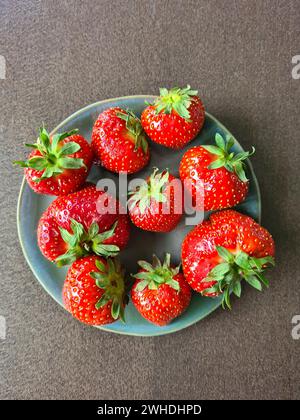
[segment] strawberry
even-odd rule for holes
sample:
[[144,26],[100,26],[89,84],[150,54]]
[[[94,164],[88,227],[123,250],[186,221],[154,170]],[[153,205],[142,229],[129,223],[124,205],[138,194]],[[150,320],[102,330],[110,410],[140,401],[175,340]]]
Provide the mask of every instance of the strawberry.
[[132,301],[136,308],[145,319],[159,326],[164,326],[183,313],[183,312],[189,305],[191,298],[191,290],[180,270],[179,266],[175,268],[170,266],[170,254],[166,254],[163,265],[155,255],[153,258],[153,264],[143,261],[137,262],[141,268],[138,273],[133,276],[136,280],[131,290],[131,295]]
[[84,257],[74,262],[70,267],[67,274],[63,289],[63,301],[66,309],[76,318],[83,323],[91,325],[102,325],[114,322],[119,319],[124,320],[124,311],[126,300],[124,278],[124,271],[117,259],[105,259],[94,255]]
[[161,88],[159,97],[143,111],[141,118],[142,126],[149,137],[155,142],[167,147],[176,149],[184,147],[188,143],[197,136],[203,126],[205,118],[205,112],[204,107],[200,99],[197,95],[198,91],[191,90],[189,84],[185,89],[175,88],[168,90],[165,88]]
[[49,260],[55,262],[60,266],[71,263],[75,260],[91,253],[104,256],[115,256],[120,250],[126,246],[129,238],[129,219],[127,214],[119,214],[118,201],[109,196],[106,192],[97,190],[95,185],[85,187],[81,190],[66,196],[59,197],[53,201],[43,214],[39,222],[37,234],[39,247],[44,256]]
[[229,298],[231,291],[240,298],[241,292],[241,283],[242,279],[258,290],[262,290],[262,284],[268,287],[269,283],[262,273],[268,264],[274,265],[275,244],[271,234],[257,223],[250,217],[233,210],[225,210],[211,214],[209,219],[195,227],[185,238],[182,245],[182,255],[183,271],[186,279],[192,288],[206,296],[215,296],[223,293],[222,304],[231,307]]
[[31,188],[37,193],[60,196],[68,194],[78,190],[85,181],[91,167],[93,158],[93,154],[90,144],[81,136],[76,134],[78,130],[73,130],[69,132],[55,134],[50,136],[45,128],[41,128],[39,134],[38,141],[34,144],[27,144],[25,145],[33,149],[26,161],[14,161],[14,163],[19,165],[24,168],[26,180]]
[[191,195],[193,200],[193,204],[198,210],[202,210],[204,205],[204,211],[221,209],[235,206],[244,200],[248,192],[249,183],[244,170],[244,160],[253,154],[255,150],[253,147],[252,152],[243,152],[235,154],[230,151],[235,142],[232,137],[226,142],[218,132],[215,136],[216,145],[197,146],[190,149],[183,155],[179,168],[180,178]]
[[100,114],[94,125],[92,133],[92,146],[96,155],[103,167],[115,173],[125,172],[129,174],[139,171],[149,162],[150,154],[148,145],[145,134],[140,121],[131,111],[126,111],[118,107],[114,107],[106,110]]
[[166,170],[159,173],[157,167],[147,180],[139,187],[136,190],[129,193],[131,197],[128,202],[129,214],[132,222],[138,227],[144,230],[158,232],[168,232],[175,228],[182,216],[183,199],[182,188],[180,180],[172,175]]

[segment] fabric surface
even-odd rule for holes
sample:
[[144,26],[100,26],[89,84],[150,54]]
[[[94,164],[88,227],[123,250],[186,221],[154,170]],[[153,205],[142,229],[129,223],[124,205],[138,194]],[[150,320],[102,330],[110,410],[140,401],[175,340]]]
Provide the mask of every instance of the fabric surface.
[[[298,267],[299,257],[299,134],[300,128],[299,111],[300,81],[292,78],[292,56],[300,54],[300,1],[258,0],[174,1],[66,0],[56,2],[51,0],[35,1],[0,0],[0,54],[6,60],[6,79],[0,79],[0,142],[1,177],[0,200],[0,256],[1,272],[0,315],[6,319],[7,331],[5,340],[0,339],[0,397],[5,399],[18,398],[106,399],[139,398],[155,399],[250,398],[300,398],[300,340],[292,340],[292,317],[300,312],[300,300]],[[114,335],[81,325],[65,313],[38,284],[25,261],[17,238],[16,208],[22,173],[18,168],[12,168],[11,160],[25,157],[23,142],[32,142],[42,121],[51,129],[73,112],[90,103],[106,98],[137,94],[157,94],[159,86],[187,85],[198,89],[208,111],[224,123],[247,150],[254,144],[257,152],[252,160],[261,188],[263,225],[271,231],[277,243],[277,265],[271,276],[272,282],[270,289],[261,293],[246,288],[241,299],[235,300],[232,312],[220,309],[196,325],[175,334],[153,338],[138,338]]]

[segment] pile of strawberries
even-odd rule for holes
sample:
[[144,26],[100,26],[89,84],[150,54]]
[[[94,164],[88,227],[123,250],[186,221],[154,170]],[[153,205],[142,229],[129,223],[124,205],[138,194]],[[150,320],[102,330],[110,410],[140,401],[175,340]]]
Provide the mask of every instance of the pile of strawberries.
[[[150,153],[148,139],[170,149],[181,149],[194,139],[202,129],[205,119],[204,107],[196,91],[187,88],[160,89],[160,96],[145,108],[140,119],[131,111],[115,107],[102,112],[94,124],[91,145],[75,130],[50,136],[45,128],[40,129],[37,144],[27,144],[32,150],[27,160],[14,162],[24,167],[27,183],[37,193],[54,195],[58,196],[45,211],[39,222],[37,233],[39,249],[46,258],[59,266],[70,265],[63,289],[63,299],[65,307],[74,317],[87,324],[101,325],[124,319],[129,288],[133,304],[145,319],[159,326],[165,325],[178,316],[188,307],[191,299],[191,289],[209,297],[222,296],[222,304],[231,307],[230,298],[231,292],[240,298],[242,280],[259,290],[269,284],[263,273],[266,267],[274,264],[274,242],[269,232],[249,217],[229,208],[243,201],[247,196],[249,184],[245,171],[245,161],[254,151],[235,154],[232,150],[234,143],[232,138],[225,139],[220,133],[215,133],[215,144],[191,147],[182,157],[179,169],[180,179],[176,177],[165,168],[155,169],[142,185],[129,192],[128,213],[123,209],[118,200],[86,180],[93,162],[97,162],[111,172],[132,174],[139,171],[149,163]],[[182,270],[171,262],[170,254],[166,254],[162,262],[155,255],[152,262],[138,261],[139,269],[130,282],[117,256],[128,243],[131,223],[144,230],[165,233],[175,229],[184,212],[184,196],[182,187],[183,183],[195,208],[214,211],[209,218],[189,231],[182,244]]]

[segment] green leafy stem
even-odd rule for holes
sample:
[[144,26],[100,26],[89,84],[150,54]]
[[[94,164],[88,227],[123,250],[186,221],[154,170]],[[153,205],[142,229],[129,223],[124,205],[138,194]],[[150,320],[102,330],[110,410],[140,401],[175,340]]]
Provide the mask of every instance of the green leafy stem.
[[115,222],[109,230],[99,233],[99,227],[97,222],[93,222],[87,231],[85,231],[84,226],[80,223],[73,219],[70,219],[71,232],[63,228],[59,228],[62,239],[67,243],[68,249],[66,253],[59,256],[56,260],[57,265],[61,266],[70,264],[79,258],[90,254],[94,254],[106,257],[114,257],[119,253],[120,249],[118,246],[111,244],[106,244],[103,242],[110,238],[114,235],[118,221]]
[[99,271],[91,272],[90,276],[95,280],[96,286],[105,291],[95,305],[95,309],[99,309],[111,302],[111,314],[114,320],[120,319],[125,323],[124,310],[125,305],[128,301],[125,291],[125,284],[124,279],[125,271],[117,258],[109,258],[104,262],[99,259],[95,261],[95,265]]
[[81,147],[78,143],[72,141],[64,144],[61,147],[61,142],[65,139],[77,133],[77,129],[67,132],[54,134],[51,139],[49,134],[43,126],[39,132],[39,136],[35,144],[30,144],[26,143],[25,145],[40,152],[40,156],[34,156],[24,161],[14,161],[13,163],[25,168],[30,168],[43,172],[41,176],[34,179],[37,183],[44,179],[60,174],[66,169],[78,169],[82,167],[86,167],[83,160],[84,159],[71,157],[69,156],[79,151]]
[[269,282],[263,273],[265,269],[268,265],[275,265],[274,259],[272,256],[268,256],[261,258],[255,258],[242,251],[238,251],[236,255],[235,255],[225,248],[220,246],[216,246],[216,250],[223,261],[212,269],[203,281],[206,282],[216,282],[213,286],[203,290],[204,294],[223,294],[222,301],[223,309],[225,305],[231,310],[230,295],[232,291],[237,297],[241,297],[241,280],[243,279],[251,286],[260,291],[262,290],[262,285],[269,288]]
[[216,145],[203,145],[202,147],[212,154],[216,155],[218,158],[211,163],[208,167],[208,169],[215,169],[225,167],[228,171],[236,173],[239,179],[244,182],[247,182],[248,180],[245,173],[245,163],[244,161],[255,153],[255,149],[253,146],[251,152],[242,152],[235,154],[231,149],[235,142],[231,136],[226,142],[220,133],[216,133],[215,138]]
[[127,109],[126,111],[118,112],[116,113],[117,117],[125,121],[126,123],[126,128],[128,132],[133,139],[135,146],[135,151],[137,151],[140,147],[145,155],[148,151],[148,143],[146,139],[146,135],[143,128],[140,120],[131,110]]
[[180,289],[179,282],[173,278],[180,272],[180,265],[174,268],[170,264],[170,254],[167,253],[163,263],[154,254],[152,264],[146,261],[138,261],[138,264],[143,270],[131,276],[139,280],[140,280],[137,285],[136,288],[137,291],[143,291],[147,287],[151,290],[157,290],[161,284],[167,284],[179,293]]
[[150,176],[147,182],[143,182],[141,186],[137,190],[129,192],[130,198],[128,203],[131,209],[138,204],[141,213],[144,214],[146,209],[150,206],[151,200],[152,199],[159,203],[164,203],[168,200],[164,192],[166,186],[167,186],[169,178],[169,174],[168,170],[162,171],[164,172],[159,172],[158,168],[154,168],[153,172]]
[[175,87],[169,90],[165,88],[160,88],[160,96],[155,100],[153,104],[147,104],[149,105],[153,105],[157,114],[162,112],[165,114],[171,114],[173,110],[181,117],[188,122],[191,122],[191,116],[189,110],[191,103],[195,100],[195,96],[198,94],[198,90],[192,90],[189,84],[184,88]]

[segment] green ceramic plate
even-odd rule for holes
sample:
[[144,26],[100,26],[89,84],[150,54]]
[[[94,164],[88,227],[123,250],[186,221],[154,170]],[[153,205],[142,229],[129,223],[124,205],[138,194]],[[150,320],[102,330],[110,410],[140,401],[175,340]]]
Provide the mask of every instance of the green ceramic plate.
[[[58,303],[62,305],[61,292],[67,268],[59,269],[43,257],[37,245],[36,232],[38,221],[42,213],[54,198],[35,194],[28,186],[24,180],[20,192],[18,206],[18,229],[20,242],[26,259],[31,269],[38,280],[45,289]],[[122,334],[142,336],[153,336],[171,333],[190,326],[208,315],[220,306],[220,298],[206,298],[194,293],[191,304],[184,314],[165,327],[158,327],[148,322],[142,318],[130,302],[126,309],[126,325],[119,321],[100,328],[104,330]],[[171,253],[174,262],[178,263],[180,259],[180,251],[182,240],[191,227],[186,225],[182,222],[175,230],[168,234],[156,234],[142,231],[132,226],[131,237],[128,247],[121,253],[121,260],[130,272],[136,272],[136,261],[140,259],[151,259],[153,252],[162,258],[166,251]],[[90,139],[93,125],[99,113],[109,107],[118,106],[122,108],[130,108],[139,115],[145,107],[145,100],[152,101],[155,97],[139,95],[106,100],[90,105],[73,114],[57,126],[53,132],[60,131],[67,131],[73,128],[78,128],[80,133],[86,138]],[[150,172],[154,166],[160,169],[169,168],[172,173],[177,174],[180,160],[183,154],[189,147],[201,144],[211,143],[216,132],[226,135],[230,134],[226,128],[210,114],[206,113],[206,119],[204,127],[196,139],[185,149],[178,151],[167,149],[151,142],[151,161],[148,167],[137,175],[145,178]],[[248,161],[248,175],[250,179],[250,191],[246,201],[236,208],[240,211],[251,216],[256,220],[260,220],[261,205],[259,187],[254,173],[250,163]],[[95,181],[103,177],[107,177],[118,180],[117,176],[98,167],[93,167],[89,179]],[[242,148],[237,141],[235,147],[236,151],[242,151]]]

